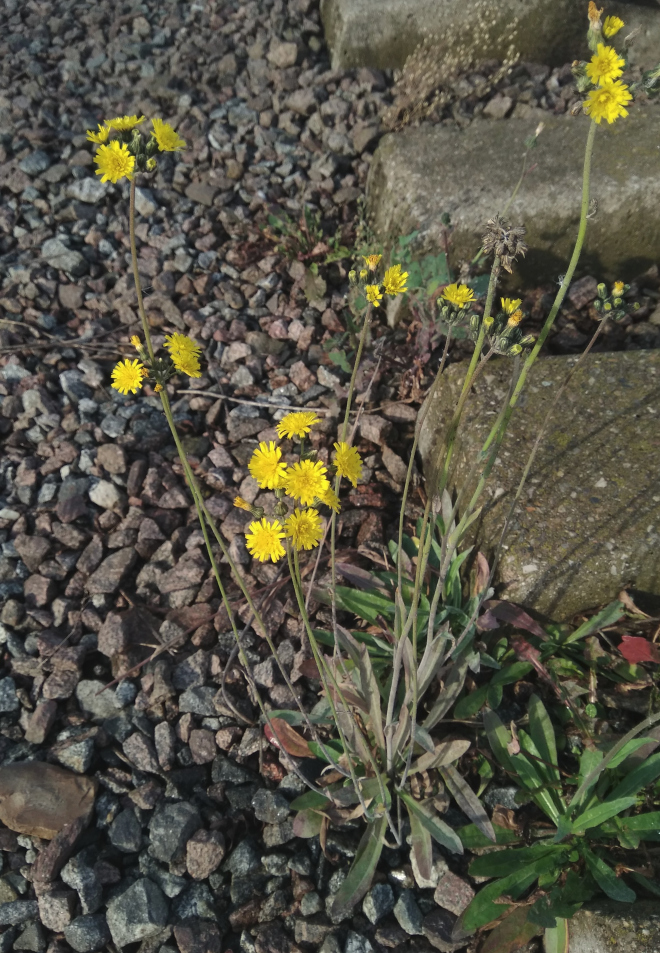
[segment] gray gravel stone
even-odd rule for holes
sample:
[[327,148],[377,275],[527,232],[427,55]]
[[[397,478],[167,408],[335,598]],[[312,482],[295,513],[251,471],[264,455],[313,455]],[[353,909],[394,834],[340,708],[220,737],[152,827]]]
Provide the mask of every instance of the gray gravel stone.
[[7,926],[19,924],[38,916],[39,910],[37,901],[13,901],[0,904],[0,926]]
[[261,868],[260,852],[251,840],[247,839],[241,842],[232,852],[224,863],[223,870],[230,872],[236,876],[245,876]]
[[87,272],[88,268],[87,262],[80,253],[67,247],[61,239],[57,238],[52,238],[45,241],[42,247],[41,252],[42,258],[52,267],[66,272],[70,274],[74,277],[79,277]]
[[183,855],[188,838],[202,826],[202,820],[196,807],[186,802],[179,802],[171,804],[166,804],[157,808],[149,824],[150,846],[150,852],[156,859],[169,863]]
[[395,902],[394,895],[392,888],[388,883],[378,883],[372,887],[363,900],[362,907],[364,913],[373,925],[393,910]]
[[94,914],[102,904],[102,887],[93,868],[96,851],[88,848],[69,860],[60,873],[60,877],[65,884],[76,890],[80,899],[81,907],[84,914]]
[[160,889],[149,878],[142,878],[134,883],[118,896],[109,902],[107,910],[107,923],[114,943],[120,948],[129,944],[142,941],[159,933],[166,924],[168,917],[167,903]]
[[35,176],[43,172],[48,169],[51,163],[50,155],[41,150],[37,150],[27,156],[19,162],[19,167],[22,171],[31,176]]
[[136,187],[135,204],[137,212],[144,217],[148,217],[153,214],[158,209],[158,205],[155,200],[152,191],[147,188]]
[[422,913],[415,899],[414,892],[407,889],[402,891],[393,909],[394,914],[400,926],[410,935],[421,935],[423,932],[423,918]]
[[272,791],[264,789],[260,789],[255,795],[252,801],[252,805],[256,818],[269,824],[275,824],[286,820],[290,812],[289,803],[283,795],[276,791]]
[[96,204],[102,200],[106,195],[108,190],[107,185],[101,182],[100,179],[90,176],[73,182],[67,189],[67,194],[71,197],[79,201],[90,204]]
[[19,709],[20,703],[16,693],[16,688],[14,679],[10,677],[0,679],[0,712],[11,712]]
[[104,719],[116,716],[121,707],[116,698],[115,691],[111,688],[107,688],[106,684],[98,680],[89,680],[83,679],[77,684],[75,694],[81,709],[96,718]]
[[344,948],[344,953],[372,953],[373,947],[369,939],[351,930],[348,931]]
[[65,937],[70,946],[78,953],[95,953],[104,949],[111,939],[110,932],[104,915],[86,915],[77,918],[70,923],[64,930]]
[[127,853],[131,853],[139,851],[142,845],[142,835],[141,824],[132,808],[127,808],[118,814],[112,823],[109,829],[109,837],[112,844],[120,850]]

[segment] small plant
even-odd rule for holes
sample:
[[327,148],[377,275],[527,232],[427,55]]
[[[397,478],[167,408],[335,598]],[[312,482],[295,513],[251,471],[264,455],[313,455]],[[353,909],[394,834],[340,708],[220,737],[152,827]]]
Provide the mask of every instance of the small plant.
[[276,250],[291,261],[297,260],[305,263],[310,262],[318,267],[319,263],[325,265],[351,256],[351,251],[342,244],[341,227],[334,234],[326,239],[322,225],[321,211],[304,204],[302,213],[298,221],[294,221],[289,215],[280,211],[268,213],[268,225],[263,228],[265,237],[276,243]]
[[[471,875],[497,879],[483,887],[462,915],[462,927],[471,932],[515,911],[519,904],[524,904],[526,916],[518,925],[522,931],[526,920],[540,927],[556,929],[558,919],[569,919],[585,902],[601,892],[616,901],[631,902],[637,898],[627,879],[654,896],[660,896],[660,887],[644,874],[644,857],[633,855],[643,841],[660,841],[660,810],[644,810],[649,806],[660,806],[660,799],[649,790],[660,776],[660,754],[635,759],[635,755],[650,739],[632,737],[660,718],[651,718],[615,744],[596,741],[585,747],[575,768],[575,756],[568,752],[559,760],[556,734],[547,711],[539,697],[533,694],[528,705],[528,729],[508,730],[494,712],[487,711],[483,720],[492,753],[507,774],[546,817],[528,825],[526,846],[512,846],[509,835],[505,849],[487,853],[471,862]],[[466,845],[477,846],[478,836],[466,829],[461,832]]]

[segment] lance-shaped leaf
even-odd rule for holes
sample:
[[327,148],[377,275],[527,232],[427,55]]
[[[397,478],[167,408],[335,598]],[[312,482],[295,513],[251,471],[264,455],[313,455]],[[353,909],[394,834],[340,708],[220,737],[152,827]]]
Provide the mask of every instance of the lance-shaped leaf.
[[419,772],[438,768],[448,765],[457,760],[470,749],[471,741],[464,739],[454,739],[437,743],[434,747],[434,751],[423,754],[411,765],[411,773]]
[[377,864],[383,848],[387,821],[384,816],[368,824],[361,839],[352,865],[347,876],[332,901],[332,913],[334,917],[347,916],[353,908],[364,896],[370,887]]
[[468,668],[468,654],[461,654],[453,663],[443,689],[438,700],[426,717],[423,722],[424,727],[429,730],[435,726],[445,715],[453,705],[463,688]]
[[432,852],[432,840],[430,832],[421,822],[417,814],[407,806],[411,829],[411,845],[420,877],[426,882],[424,886],[431,880],[433,863]]
[[529,864],[501,879],[495,881],[482,888],[461,916],[462,927],[466,930],[475,930],[501,917],[512,906],[496,902],[500,897],[507,895],[520,896],[540,875],[553,867],[556,859],[551,852],[537,858]]
[[572,824],[572,833],[579,833],[591,828],[598,826],[635,804],[637,800],[635,796],[630,796],[606,801],[586,811],[577,817]]
[[319,835],[323,820],[323,815],[313,810],[302,810],[294,818],[292,827],[295,835],[301,838],[311,838]]
[[551,780],[560,781],[560,776],[558,767],[556,742],[554,729],[546,709],[539,697],[535,694],[530,697],[528,709],[530,734],[546,769],[546,774]]
[[432,837],[442,846],[455,853],[462,854],[463,850],[462,843],[456,832],[438,817],[430,814],[410,795],[402,791],[398,793],[410,813],[414,813],[419,821],[429,832]]
[[481,832],[495,844],[496,836],[491,822],[481,802],[471,788],[451,764],[438,768],[449,790],[459,806]]
[[569,921],[563,918],[557,918],[556,926],[553,928],[546,928],[544,936],[544,953],[569,953]]
[[591,635],[595,632],[604,627],[616,623],[625,613],[623,604],[618,600],[611,603],[590,619],[584,623],[570,635],[564,639],[564,643],[567,644],[577,641]]
[[584,849],[583,855],[590,872],[604,893],[614,901],[634,903],[636,897],[635,892],[626,885],[604,861],[590,850]]
[[289,754],[295,757],[304,758],[309,758],[314,757],[306,740],[300,735],[286,722],[279,718],[271,718],[269,724],[264,725],[264,732],[271,743],[283,749]]
[[384,752],[385,746],[381,708],[381,696],[367,648],[364,644],[358,643],[348,631],[341,626],[337,626],[337,638],[339,642],[348,652],[357,669],[360,682],[361,693],[366,702],[369,719],[369,726],[373,732],[377,746]]

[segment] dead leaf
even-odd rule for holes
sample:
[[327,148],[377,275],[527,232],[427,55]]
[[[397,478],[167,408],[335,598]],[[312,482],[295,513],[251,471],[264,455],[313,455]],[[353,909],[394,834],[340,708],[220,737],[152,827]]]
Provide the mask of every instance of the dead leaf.
[[307,741],[300,735],[286,722],[283,719],[272,717],[269,724],[264,725],[264,732],[269,742],[277,747],[281,747],[289,754],[295,757],[304,758],[312,758],[314,757],[309,748]]

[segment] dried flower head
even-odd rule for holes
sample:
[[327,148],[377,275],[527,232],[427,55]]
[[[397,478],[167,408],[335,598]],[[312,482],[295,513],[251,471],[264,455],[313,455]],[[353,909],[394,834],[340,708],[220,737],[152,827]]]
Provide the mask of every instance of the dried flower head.
[[510,273],[512,263],[519,255],[524,256],[527,250],[527,246],[523,239],[526,232],[525,226],[513,226],[497,214],[496,216],[487,222],[486,231],[483,238],[483,250],[485,254],[494,253],[500,260],[503,267]]
[[604,8],[598,9],[594,0],[590,0],[588,7],[589,28],[592,30],[600,30],[602,26],[601,17]]

